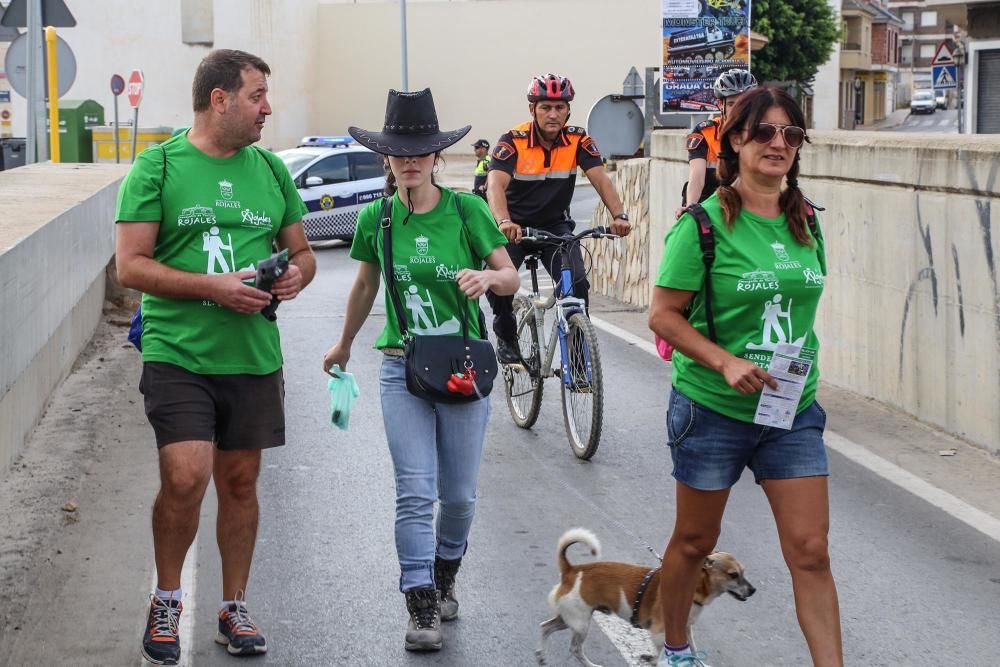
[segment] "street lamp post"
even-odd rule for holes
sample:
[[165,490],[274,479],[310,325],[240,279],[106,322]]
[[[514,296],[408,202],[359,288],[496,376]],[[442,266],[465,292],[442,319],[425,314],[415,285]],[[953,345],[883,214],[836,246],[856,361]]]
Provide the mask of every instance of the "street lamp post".
[[401,84],[402,92],[408,92],[409,89],[408,82],[407,24],[406,9],[406,0],[400,0],[401,50]]

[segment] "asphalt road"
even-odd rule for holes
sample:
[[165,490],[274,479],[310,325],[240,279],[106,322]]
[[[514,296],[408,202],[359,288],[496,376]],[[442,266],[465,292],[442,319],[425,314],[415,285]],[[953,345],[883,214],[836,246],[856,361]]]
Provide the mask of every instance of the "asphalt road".
[[[608,392],[602,446],[590,464],[575,460],[566,441],[556,385],[550,384],[539,423],[529,432],[512,425],[500,389],[491,396],[493,411],[482,468],[477,518],[459,581],[462,618],[445,627],[446,648],[433,656],[405,653],[402,640],[406,619],[393,544],[394,483],[382,428],[376,375],[381,354],[369,348],[384,320],[381,301],[359,337],[349,369],[357,375],[362,390],[346,433],[331,426],[321,355],[338,337],[355,266],[343,245],[318,250],[319,274],[307,291],[278,311],[285,355],[289,446],[266,452],[260,486],[262,512],[257,552],[248,597],[255,618],[267,635],[271,651],[248,665],[439,665],[443,667],[533,665],[539,623],[551,615],[545,598],[557,579],[555,544],[562,532],[577,525],[592,529],[603,542],[605,558],[653,565],[670,534],[674,505],[664,421],[669,387],[668,367],[641,349],[601,332],[601,355]],[[32,518],[22,545],[37,544],[15,572],[0,572],[2,584],[20,592],[0,629],[0,665],[140,665],[138,649],[152,573],[148,515],[157,480],[152,436],[136,400],[137,354],[122,347],[118,330],[114,345],[85,359],[51,404],[41,430],[60,446],[47,452],[34,446],[0,490],[0,507],[13,522],[23,513]],[[979,667],[995,667],[1000,651],[1000,543],[831,450],[832,560],[840,591],[847,665],[893,666],[954,663]],[[697,627],[698,642],[716,667],[800,666],[810,664],[792,607],[792,595],[767,503],[747,474],[732,494],[718,547],[737,555],[758,591],[747,603],[723,598],[706,609]],[[185,576],[184,663],[198,667],[235,664],[213,640],[220,576],[213,529],[215,505],[211,496],[204,505],[202,527]],[[595,622],[585,646],[591,660],[609,666],[633,665]],[[575,667],[565,632],[551,638],[549,665]],[[28,498],[29,476],[45,477],[48,491]],[[73,521],[60,508],[71,493],[80,506]],[[29,547],[0,541],[0,565],[13,549]],[[27,512],[36,501],[45,511]]]
[[902,125],[895,127],[893,131],[914,133],[918,132],[925,133],[950,133],[954,134],[958,132],[958,123],[957,110],[938,110],[931,114],[912,114],[908,115]]

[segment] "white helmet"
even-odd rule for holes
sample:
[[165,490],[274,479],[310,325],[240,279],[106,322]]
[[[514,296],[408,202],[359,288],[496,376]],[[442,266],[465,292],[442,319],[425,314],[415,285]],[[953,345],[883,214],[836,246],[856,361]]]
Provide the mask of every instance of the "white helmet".
[[718,76],[713,87],[715,98],[722,99],[740,94],[748,90],[755,88],[758,84],[755,78],[748,69],[730,69]]

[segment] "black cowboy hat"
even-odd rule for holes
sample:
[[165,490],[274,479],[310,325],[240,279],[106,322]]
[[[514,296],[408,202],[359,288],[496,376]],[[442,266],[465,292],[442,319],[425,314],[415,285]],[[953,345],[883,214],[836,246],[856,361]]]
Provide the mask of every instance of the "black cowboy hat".
[[373,132],[352,126],[348,128],[350,135],[361,144],[375,152],[385,155],[400,157],[424,155],[444,150],[461,140],[471,130],[471,124],[457,130],[442,132],[439,127],[432,95],[429,87],[419,92],[401,92],[391,89],[388,94],[384,125],[381,132]]

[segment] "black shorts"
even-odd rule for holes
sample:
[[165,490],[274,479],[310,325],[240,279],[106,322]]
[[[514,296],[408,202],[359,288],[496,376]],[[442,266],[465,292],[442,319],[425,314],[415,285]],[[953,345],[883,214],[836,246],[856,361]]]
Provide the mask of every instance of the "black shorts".
[[173,364],[158,362],[145,362],[138,388],[144,397],[146,415],[154,430],[158,448],[176,442],[197,440],[214,442],[221,450],[253,450],[285,445],[284,386],[282,369],[267,375],[236,374],[232,375],[200,375]]

